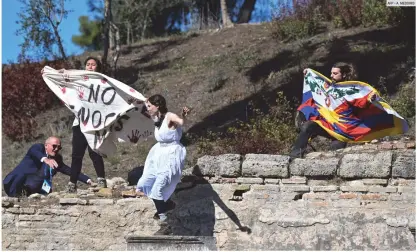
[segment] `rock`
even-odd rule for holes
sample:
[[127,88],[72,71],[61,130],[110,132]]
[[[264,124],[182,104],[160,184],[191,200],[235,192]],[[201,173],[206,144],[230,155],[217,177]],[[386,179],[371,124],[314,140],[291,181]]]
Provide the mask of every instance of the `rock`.
[[416,157],[415,150],[406,150],[399,152],[397,157],[393,164],[392,171],[392,176],[394,177],[409,178],[415,178],[416,172]]
[[57,192],[53,192],[49,194],[48,193],[47,198],[59,198],[59,193]]
[[238,154],[224,154],[217,156],[204,156],[198,159],[197,165],[194,169],[193,174],[198,175],[209,176],[213,177],[213,176],[236,177],[241,176],[241,161],[242,157]]
[[77,198],[62,198],[59,200],[59,204],[64,205],[85,205],[88,203],[86,202],[88,201]]
[[388,178],[390,174],[391,166],[392,159],[393,155],[391,151],[384,151],[371,155],[366,153],[352,154],[347,154],[342,158],[339,171],[339,175],[343,178]]
[[120,177],[114,177],[110,179],[106,179],[107,185],[107,187],[111,188],[117,185],[121,185],[125,183],[126,183],[125,179],[124,179]]
[[339,158],[332,157],[334,158],[312,159],[295,159],[290,165],[290,171],[291,175],[306,176],[332,176],[336,175],[338,162],[339,162]]
[[45,198],[45,196],[41,194],[37,193],[33,193],[35,194],[31,194],[31,195],[27,197],[30,199],[41,199],[42,197]]
[[98,192],[96,194],[97,196],[102,197],[112,197],[112,189],[110,188],[100,188]]
[[256,154],[247,154],[242,164],[242,175],[247,177],[251,177],[253,176],[257,177],[270,178],[278,178],[287,177],[288,175],[289,156],[281,155]]

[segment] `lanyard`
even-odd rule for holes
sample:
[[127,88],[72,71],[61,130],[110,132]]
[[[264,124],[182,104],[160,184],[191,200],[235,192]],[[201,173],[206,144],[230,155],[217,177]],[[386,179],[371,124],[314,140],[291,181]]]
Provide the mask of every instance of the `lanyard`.
[[50,174],[49,180],[51,183],[52,179],[52,170],[49,165],[45,164],[45,170],[44,168],[45,174],[45,179],[47,175],[46,167],[47,168],[48,166]]

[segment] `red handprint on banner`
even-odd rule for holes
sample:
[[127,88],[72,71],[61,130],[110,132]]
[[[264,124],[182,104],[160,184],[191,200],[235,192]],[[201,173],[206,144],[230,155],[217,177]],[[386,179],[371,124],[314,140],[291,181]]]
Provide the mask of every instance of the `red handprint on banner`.
[[131,138],[128,134],[127,137],[129,138],[130,142],[135,143],[137,143],[139,139],[140,134],[138,133],[141,133],[137,130],[133,131],[135,130],[132,130],[132,134]]
[[77,87],[76,90],[77,88],[77,93],[80,99],[82,99],[84,96],[84,88],[82,87]]

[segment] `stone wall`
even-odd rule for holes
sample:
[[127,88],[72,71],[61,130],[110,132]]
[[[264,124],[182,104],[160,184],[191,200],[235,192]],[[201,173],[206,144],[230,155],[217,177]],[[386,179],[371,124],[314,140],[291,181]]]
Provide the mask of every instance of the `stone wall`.
[[[216,236],[218,250],[416,250],[415,241],[412,233],[415,229],[415,152],[413,143],[387,143],[362,145],[331,153],[311,153],[304,159],[296,159],[290,162],[288,156],[250,154],[243,156],[232,154],[217,156],[206,156],[199,159],[196,166],[185,170],[183,179],[172,198],[178,205],[169,216],[175,235],[186,236]],[[155,210],[151,201],[146,198],[98,198],[97,195],[80,191],[78,196],[74,197],[61,192],[44,197],[27,199],[2,198],[2,249],[11,250],[126,250],[126,236],[135,235],[150,235],[158,229],[157,222],[152,219]]]

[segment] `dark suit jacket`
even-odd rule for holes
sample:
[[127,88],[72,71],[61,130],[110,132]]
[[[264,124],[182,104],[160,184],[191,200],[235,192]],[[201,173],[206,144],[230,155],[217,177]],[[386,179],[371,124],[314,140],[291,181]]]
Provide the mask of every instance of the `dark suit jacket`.
[[[35,174],[39,174],[40,176],[44,176],[44,172],[42,168],[42,164],[41,160],[43,157],[47,157],[44,145],[42,144],[33,144],[17,167],[6,176],[3,181],[4,189],[8,196],[15,197],[19,195],[22,191],[24,184],[31,183],[31,181],[26,181],[27,179],[29,180],[33,179]],[[58,154],[58,155],[52,158],[58,163],[58,167],[52,170],[52,176],[54,176],[58,171],[67,175],[71,175],[71,168],[64,164],[63,161],[62,156]],[[87,183],[89,177],[82,173],[81,172],[78,178],[81,182]],[[50,174],[47,174],[49,179]]]

